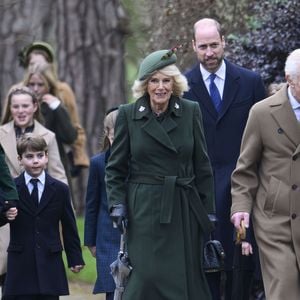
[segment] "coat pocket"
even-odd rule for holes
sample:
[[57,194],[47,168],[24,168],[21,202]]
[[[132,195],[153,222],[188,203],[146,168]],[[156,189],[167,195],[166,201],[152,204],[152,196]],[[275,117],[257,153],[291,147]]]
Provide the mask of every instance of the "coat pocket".
[[8,252],[23,252],[24,247],[23,245],[15,244],[9,244],[7,251]]
[[289,215],[289,189],[287,185],[282,181],[272,176],[270,179],[269,184],[267,191],[266,202],[265,200],[264,209],[265,213],[270,217],[272,217],[277,214],[284,215]]

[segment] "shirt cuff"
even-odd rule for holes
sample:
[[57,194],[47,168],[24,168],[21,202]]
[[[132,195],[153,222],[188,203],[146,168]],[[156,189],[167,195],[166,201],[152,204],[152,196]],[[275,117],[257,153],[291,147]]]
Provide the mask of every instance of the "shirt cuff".
[[50,109],[52,110],[56,110],[60,104],[60,101],[58,99],[54,100],[51,104],[49,104]]

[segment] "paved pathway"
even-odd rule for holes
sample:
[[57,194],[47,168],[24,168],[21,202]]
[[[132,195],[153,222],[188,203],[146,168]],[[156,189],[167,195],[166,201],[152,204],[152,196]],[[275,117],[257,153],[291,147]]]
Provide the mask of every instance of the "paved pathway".
[[93,295],[92,293],[93,285],[76,282],[69,282],[70,295],[68,296],[62,296],[61,295],[60,300],[105,300],[105,294],[101,294]]
[[76,295],[62,296],[61,295],[60,300],[105,300],[105,295],[103,294],[100,294],[96,295]]
[[[75,283],[69,282],[70,294],[69,296],[62,296],[61,295],[60,300],[105,300],[105,294],[102,294],[92,295],[92,286],[88,285],[83,285],[79,283]],[[1,297],[1,288],[0,290],[0,299]]]

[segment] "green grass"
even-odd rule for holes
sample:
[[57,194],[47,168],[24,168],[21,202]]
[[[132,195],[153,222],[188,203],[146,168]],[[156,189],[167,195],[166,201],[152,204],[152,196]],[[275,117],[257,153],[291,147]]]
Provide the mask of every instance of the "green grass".
[[68,280],[73,281],[82,281],[88,283],[94,284],[96,279],[96,261],[94,257],[93,258],[88,248],[84,246],[83,245],[84,237],[83,239],[84,233],[84,218],[82,217],[78,217],[76,218],[78,230],[81,242],[82,248],[83,257],[85,262],[85,266],[83,270],[76,274],[70,271],[67,267],[65,252],[63,256],[65,263],[65,264],[67,271]]

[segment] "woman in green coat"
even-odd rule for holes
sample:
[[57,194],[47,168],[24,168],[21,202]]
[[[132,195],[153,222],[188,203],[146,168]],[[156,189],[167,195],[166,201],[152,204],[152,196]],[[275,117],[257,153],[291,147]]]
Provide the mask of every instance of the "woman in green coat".
[[115,129],[115,138],[106,171],[107,192],[112,217],[119,226],[122,220],[128,220],[128,251],[133,269],[124,293],[123,300],[188,300],[211,299],[202,266],[203,237],[209,233],[213,227],[208,215],[215,213],[212,174],[203,132],[202,119],[198,104],[181,98],[182,93],[187,90],[187,81],[176,66],[176,56],[172,50],[159,50],[148,55],[141,63],[138,76],[133,86],[133,94],[138,98],[135,103],[127,104],[120,107]]
[[[4,151],[0,144],[0,219],[6,218],[4,212],[8,209],[12,207],[16,207],[18,199],[18,194],[16,190],[15,184],[10,174],[9,169],[5,160],[5,156]],[[9,234],[7,225],[4,227],[0,227],[0,286],[2,286],[5,278],[6,266],[6,254],[8,243]],[[16,212],[17,215],[17,209]]]

